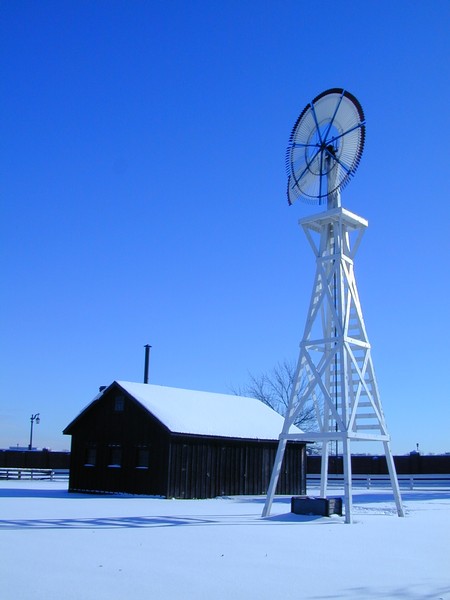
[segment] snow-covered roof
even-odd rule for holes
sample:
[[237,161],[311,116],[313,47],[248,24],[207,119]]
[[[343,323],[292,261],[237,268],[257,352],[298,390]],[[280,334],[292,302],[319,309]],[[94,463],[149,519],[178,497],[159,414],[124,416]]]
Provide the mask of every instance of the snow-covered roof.
[[[150,412],[173,433],[192,434],[210,436],[276,440],[281,432],[284,421],[283,417],[260,401],[254,398],[155,385],[123,381],[116,381],[117,384]],[[291,432],[299,433],[300,429],[292,427]]]

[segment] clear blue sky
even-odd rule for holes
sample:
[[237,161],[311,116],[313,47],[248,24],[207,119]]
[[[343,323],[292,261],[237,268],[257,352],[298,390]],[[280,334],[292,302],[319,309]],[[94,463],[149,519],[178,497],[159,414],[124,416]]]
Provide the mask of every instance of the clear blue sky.
[[69,447],[70,440],[60,432],[94,396],[99,386],[120,379],[142,381],[145,343],[151,344],[150,379],[157,384],[224,392],[245,384],[249,374],[269,371],[279,360],[296,360],[314,275],[314,258],[297,221],[315,209],[299,203],[289,208],[285,196],[284,156],[289,134],[300,111],[317,94],[331,87],[345,87],[359,99],[367,116],[367,140],[360,167],[342,196],[343,205],[370,221],[356,261],[356,274],[385,413],[396,453],[412,451],[418,441],[423,452],[450,452],[449,269],[449,42],[450,3],[446,0],[423,2],[410,0],[241,2],[182,1],[39,1],[4,0],[0,5],[1,94],[1,353],[0,447],[28,443],[31,413],[42,414],[33,442],[57,450]]

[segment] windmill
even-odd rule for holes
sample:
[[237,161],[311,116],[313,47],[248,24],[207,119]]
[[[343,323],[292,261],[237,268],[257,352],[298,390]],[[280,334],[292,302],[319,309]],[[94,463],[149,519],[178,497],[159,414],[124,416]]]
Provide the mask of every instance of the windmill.
[[[288,178],[287,193],[289,205],[299,198],[308,203],[326,205],[326,211],[299,220],[316,258],[316,272],[291,395],[283,426],[264,508],[263,517],[270,513],[286,446],[288,440],[318,441],[322,443],[320,495],[326,497],[327,490],[329,448],[331,443],[342,444],[345,502],[345,522],[352,523],[352,480],[350,443],[354,441],[377,441],[383,444],[398,515],[404,516],[399,487],[390,445],[390,440],[380,399],[371,356],[371,347],[368,339],[354,274],[354,258],[368,224],[367,220],[341,207],[341,192],[356,170],[362,154],[365,138],[365,119],[361,105],[353,95],[343,89],[333,88],[318,95],[301,113],[292,130],[286,156]],[[302,411],[313,407],[316,427],[306,433],[290,433],[291,426]]]

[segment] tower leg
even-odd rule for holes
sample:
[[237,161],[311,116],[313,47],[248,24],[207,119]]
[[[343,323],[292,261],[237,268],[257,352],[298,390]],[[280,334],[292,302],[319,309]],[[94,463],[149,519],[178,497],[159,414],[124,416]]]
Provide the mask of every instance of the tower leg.
[[320,496],[325,498],[327,493],[328,475],[329,451],[329,442],[324,440],[322,444],[321,459],[321,467],[320,490]]
[[390,442],[383,442],[386,459],[395,501],[396,505],[397,511],[398,516],[403,517],[405,516],[404,509],[402,504],[400,492],[396,470],[390,446]]
[[345,436],[342,441],[343,445],[343,461],[344,483],[345,507],[345,523],[352,523],[352,510],[353,506],[352,487],[352,472],[351,463],[350,440]]
[[266,499],[262,514],[263,517],[270,515],[273,500],[280,473],[287,441],[286,439],[280,439],[279,442],[274,464],[272,472]]

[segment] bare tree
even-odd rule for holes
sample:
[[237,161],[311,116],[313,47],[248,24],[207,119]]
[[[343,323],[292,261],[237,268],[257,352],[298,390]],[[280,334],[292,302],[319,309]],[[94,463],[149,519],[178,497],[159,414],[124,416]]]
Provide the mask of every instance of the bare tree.
[[[249,373],[249,383],[238,390],[232,390],[236,394],[253,397],[258,399],[279,413],[284,416],[288,408],[289,402],[294,384],[296,368],[295,364],[287,360],[276,364],[272,371],[256,376]],[[311,428],[315,419],[314,409],[312,405],[307,405],[304,411],[300,414],[294,424],[301,429],[306,431]],[[301,384],[297,394],[301,393],[303,386]]]

